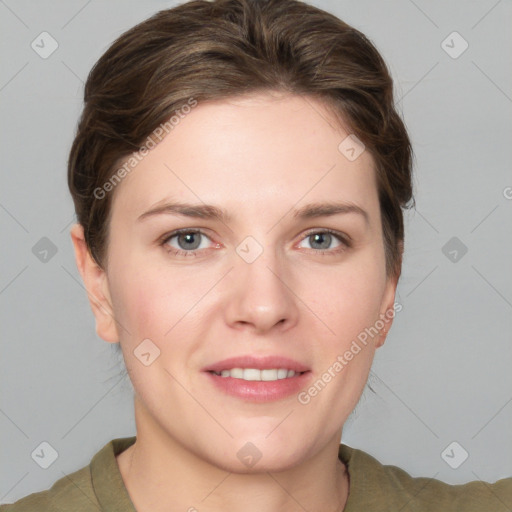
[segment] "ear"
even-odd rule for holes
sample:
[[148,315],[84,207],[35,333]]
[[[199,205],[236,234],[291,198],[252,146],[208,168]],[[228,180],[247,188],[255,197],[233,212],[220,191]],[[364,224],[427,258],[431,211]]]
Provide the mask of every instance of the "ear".
[[100,267],[92,257],[85,241],[83,226],[80,224],[74,224],[70,232],[74,247],[76,263],[84,283],[89,300],[96,322],[96,331],[99,337],[108,342],[114,343],[119,342],[119,337],[114,316],[106,272]]
[[384,293],[381,305],[381,309],[379,318],[384,322],[384,326],[380,331],[379,337],[376,342],[376,348],[381,347],[385,341],[388,333],[391,328],[396,312],[401,311],[401,305],[395,309],[395,300],[396,290],[401,271],[402,258],[403,254],[403,241],[399,241],[398,245],[399,249],[399,262],[398,267],[400,270],[396,275],[388,276]]

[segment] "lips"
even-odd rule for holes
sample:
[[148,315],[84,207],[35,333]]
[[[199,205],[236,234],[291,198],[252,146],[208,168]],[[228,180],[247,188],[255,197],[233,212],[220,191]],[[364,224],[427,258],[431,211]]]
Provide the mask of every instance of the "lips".
[[274,356],[259,357],[249,356],[241,356],[223,360],[203,368],[203,373],[208,377],[208,381],[213,384],[214,388],[223,393],[251,402],[268,402],[283,399],[296,394],[310,382],[313,372],[305,365],[288,357]]
[[301,373],[311,370],[305,365],[288,357],[278,356],[273,356],[255,357],[251,355],[245,355],[247,356],[242,356],[230,358],[217,362],[202,369],[202,371],[221,373],[224,370],[231,370],[235,368],[264,370],[279,369],[285,369],[294,371],[296,373]]

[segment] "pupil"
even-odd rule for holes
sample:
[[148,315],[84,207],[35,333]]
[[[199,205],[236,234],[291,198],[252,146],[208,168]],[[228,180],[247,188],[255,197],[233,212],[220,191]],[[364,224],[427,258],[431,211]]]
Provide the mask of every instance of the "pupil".
[[331,239],[331,235],[328,233],[324,233],[326,234],[317,234],[313,235],[314,239],[314,243],[320,243],[321,247],[318,248],[323,249],[325,249],[329,247]]
[[[180,247],[187,249],[196,249],[199,245],[199,239],[197,239],[194,245],[194,237],[199,234],[197,233],[188,233],[178,236],[178,240]],[[191,241],[193,246],[190,245],[183,247],[182,243],[181,243],[184,239],[185,243],[186,244],[190,244]]]

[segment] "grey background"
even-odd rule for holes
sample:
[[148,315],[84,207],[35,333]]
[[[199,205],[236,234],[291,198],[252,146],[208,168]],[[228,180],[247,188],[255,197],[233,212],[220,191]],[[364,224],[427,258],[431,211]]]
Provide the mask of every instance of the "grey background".
[[[512,474],[512,342],[512,236],[511,196],[512,72],[510,63],[512,8],[511,0],[428,2],[424,0],[318,1],[313,4],[333,13],[365,33],[383,54],[396,82],[397,103],[410,132],[415,151],[415,192],[418,209],[407,213],[405,262],[396,300],[404,305],[384,346],[377,351],[369,382],[378,394],[367,390],[344,428],[343,443],[365,450],[383,463],[397,465],[414,476],[434,477],[452,484],[479,479],[491,482]],[[94,63],[119,34],[159,10],[177,4],[163,1],[0,0],[1,66],[0,72],[1,168],[0,218],[3,242],[0,292],[2,331],[0,426],[0,502],[9,502],[51,486],[57,479],[88,464],[93,454],[112,438],[135,435],[131,383],[120,380],[121,361],[111,345],[97,338],[91,311],[74,262],[69,230],[75,216],[66,185],[66,160],[81,108],[83,82]],[[45,471],[35,463],[30,454],[44,440],[58,451],[58,459]],[[42,31],[49,31],[60,47],[44,60],[30,46]],[[470,454],[467,461],[453,470],[440,455],[455,440]],[[454,60],[440,45],[455,30],[470,44],[464,53]],[[43,236],[51,240],[58,252],[43,263],[31,250]],[[467,253],[453,262],[441,250],[453,236],[467,247]]]

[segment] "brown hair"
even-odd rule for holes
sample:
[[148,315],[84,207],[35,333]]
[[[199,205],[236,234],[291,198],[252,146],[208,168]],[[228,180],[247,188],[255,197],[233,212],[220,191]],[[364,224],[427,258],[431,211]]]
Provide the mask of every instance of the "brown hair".
[[278,91],[310,96],[323,101],[346,128],[363,142],[375,161],[388,275],[400,277],[404,232],[402,208],[406,208],[412,197],[412,149],[406,129],[394,106],[392,80],[384,60],[366,36],[331,14],[297,0],[194,0],[170,9],[161,11],[121,35],[95,64],[85,84],[84,107],[68,160],[68,185],[74,201],[78,222],[83,225],[87,246],[98,265],[104,266],[113,191],[99,198],[95,191],[109,181],[121,161],[140,148],[157,127],[170,119],[174,112],[193,98],[197,101],[216,100],[258,91]]

